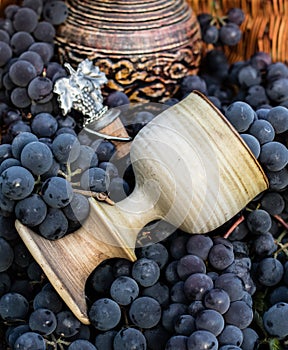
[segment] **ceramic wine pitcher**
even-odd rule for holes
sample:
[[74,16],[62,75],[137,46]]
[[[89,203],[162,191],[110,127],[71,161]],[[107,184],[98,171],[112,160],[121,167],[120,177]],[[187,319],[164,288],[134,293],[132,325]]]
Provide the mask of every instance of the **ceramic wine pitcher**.
[[83,59],[88,58],[94,61],[108,77],[108,82],[103,91],[121,90],[128,94],[131,101],[145,102],[144,101],[162,102],[174,95],[179,87],[179,82],[185,75],[197,73],[200,61],[201,47],[200,31],[196,16],[192,9],[186,0],[120,0],[116,1],[106,0],[66,0],[69,11],[69,16],[63,25],[59,26],[56,38],[60,60],[68,62],[76,67]]

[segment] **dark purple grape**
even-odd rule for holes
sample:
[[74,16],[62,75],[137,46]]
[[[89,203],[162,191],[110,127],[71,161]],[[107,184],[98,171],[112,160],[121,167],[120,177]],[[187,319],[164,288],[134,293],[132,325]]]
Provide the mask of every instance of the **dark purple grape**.
[[98,293],[109,293],[110,288],[114,280],[113,270],[111,265],[107,263],[106,263],[99,265],[93,272],[91,276],[91,285],[94,290]]
[[42,185],[41,194],[44,200],[50,207],[55,208],[62,208],[69,204],[72,200],[73,196],[73,190],[71,185],[66,179],[59,177],[51,177],[45,181]]
[[26,87],[32,79],[36,77],[37,73],[35,68],[30,62],[23,60],[18,59],[15,63],[14,62],[11,66],[9,70],[9,76],[14,84],[21,87]]
[[92,167],[83,172],[81,176],[80,183],[81,187],[85,190],[88,190],[96,192],[104,192],[107,190],[107,186],[109,182],[109,180],[106,173],[103,169],[96,167]]
[[0,67],[4,66],[11,58],[12,56],[12,52],[11,47],[8,45],[9,44],[3,41],[0,41]]
[[193,90],[197,90],[203,93],[203,94],[207,94],[207,86],[205,80],[200,77],[197,75],[189,75],[185,77],[184,77],[180,84],[180,87],[182,95],[184,96],[189,93],[193,91]]
[[283,265],[281,263],[278,259],[270,257],[268,257],[261,260],[257,267],[257,278],[260,283],[265,286],[273,286],[279,283],[283,277],[284,271]]
[[288,99],[287,91],[288,87],[288,78],[280,78],[276,80],[275,80],[268,84],[268,86],[266,88],[266,93],[269,98],[274,102],[276,103],[280,103]]
[[117,333],[117,331],[115,330],[112,330],[97,334],[95,338],[95,345],[97,348],[97,350],[113,350],[113,344],[114,338]]
[[266,171],[265,173],[268,179],[269,183],[269,188],[272,190],[276,191],[280,191],[287,187],[288,185],[288,172],[286,168],[283,169],[279,171]]
[[288,334],[288,304],[283,302],[281,302],[276,304],[271,307],[264,313],[263,318],[264,325],[265,329],[270,335],[275,336],[280,339],[281,339],[285,338]]
[[260,163],[269,170],[272,171],[279,171],[281,170],[287,165],[288,161],[288,151],[286,147],[282,143],[274,141],[270,142],[268,142],[261,146],[261,152],[259,158]]
[[188,337],[187,336],[179,335],[175,335],[171,337],[166,344],[165,349],[166,350],[171,350],[175,349],[180,350],[187,350],[187,341]]
[[46,350],[46,344],[44,339],[39,333],[33,332],[27,332],[23,334],[15,341],[14,346],[15,349],[29,349]]
[[22,320],[26,318],[29,308],[29,304],[26,298],[20,294],[18,293],[11,292],[4,294],[0,299],[0,316],[1,316],[3,320],[9,321]]
[[223,316],[218,312],[214,310],[207,309],[207,310],[200,311],[197,315],[195,319],[195,325],[196,329],[201,330],[205,330],[210,332],[217,336],[223,331],[225,323],[224,320]]
[[223,315],[226,323],[229,324],[233,325],[241,329],[247,328],[251,323],[253,319],[253,311],[251,307],[250,307],[243,301],[238,300],[238,301],[231,302],[230,306],[227,312]]
[[119,331],[115,336],[113,344],[114,344],[114,348],[113,349],[121,350],[136,349],[146,350],[147,346],[146,340],[142,332],[137,329],[128,327],[130,328],[124,328]]
[[243,341],[243,334],[241,329],[233,325],[226,325],[223,330],[221,334],[218,337],[219,345],[223,346],[224,345],[230,345],[241,346],[241,345]]
[[222,26],[219,31],[219,38],[224,45],[233,46],[237,44],[238,44],[242,37],[242,32],[237,24],[231,22],[224,25]]
[[57,1],[53,0],[46,3],[45,4],[43,10],[43,15],[44,19],[54,25],[59,25],[63,23],[66,19],[68,15],[68,10],[67,6],[64,1]]
[[132,276],[140,285],[144,287],[148,287],[151,286],[157,282],[160,276],[160,269],[157,263],[153,260],[145,258],[141,258],[134,262],[132,269]]
[[36,42],[29,46],[29,51],[32,51],[38,53],[41,57],[44,63],[45,64],[46,64],[50,61],[53,56],[54,52],[53,45],[49,43],[45,42]]
[[247,131],[253,122],[255,117],[255,113],[251,106],[246,103],[241,101],[236,101],[238,102],[234,102],[228,106],[225,112],[225,116],[229,121],[236,129],[239,132],[243,132]]
[[111,296],[118,304],[123,305],[128,305],[130,304],[138,297],[139,293],[139,287],[135,280],[130,277],[126,276],[120,276],[114,280],[110,288],[110,292]]
[[56,133],[58,126],[57,121],[51,114],[42,112],[44,113],[42,113],[36,114],[31,123],[31,126],[33,133],[39,137],[51,137]]
[[239,26],[242,24],[245,18],[245,14],[243,10],[240,8],[235,7],[230,9],[229,9],[226,16],[227,16],[227,20],[236,24]]
[[82,194],[74,193],[71,201],[68,205],[63,208],[63,211],[68,220],[69,220],[76,223],[78,222],[82,223],[88,216],[90,211],[90,205],[88,200],[87,197],[83,196]]
[[253,247],[255,251],[256,254],[263,257],[264,256],[268,256],[275,252],[277,250],[277,246],[274,240],[274,239],[273,235],[269,232],[261,234],[257,239],[253,241]]
[[46,77],[38,76],[33,79],[30,82],[28,86],[28,94],[31,99],[32,100],[36,103],[46,103],[50,101],[52,99],[53,95],[53,85],[52,81],[48,78]]
[[202,38],[204,42],[209,44],[213,44],[217,43],[217,42],[219,38],[219,31],[217,27],[218,26],[212,25],[208,25],[207,27],[203,28],[202,33]]
[[45,218],[47,213],[47,207],[45,203],[38,194],[35,193],[30,196],[22,200],[18,201],[15,207],[15,212],[16,218],[20,221],[25,225],[32,227],[39,225]]
[[257,120],[255,120],[250,127],[248,131],[250,135],[252,135],[257,138],[257,139],[261,145],[274,140],[275,134],[274,128],[273,127],[269,121],[261,119]]
[[102,298],[95,301],[92,305],[89,311],[89,318],[92,324],[97,330],[106,331],[115,328],[120,321],[121,317],[121,311],[119,306],[116,302],[111,299],[107,298]]
[[52,152],[48,146],[41,142],[37,141],[33,141],[24,146],[21,153],[20,159],[23,166],[31,171],[35,175],[41,175],[48,171],[51,167],[53,163],[53,156]]
[[218,341],[216,337],[211,332],[203,330],[200,330],[193,332],[189,337],[187,341],[187,349],[190,350],[207,350],[205,349],[214,350],[218,350]]
[[[161,282],[157,282],[153,285],[142,289],[142,296],[146,296],[151,297],[158,301],[161,306],[165,306],[166,307],[169,303],[169,287]],[[178,302],[179,301],[172,300],[172,298],[170,299],[174,302]]]
[[139,297],[134,300],[131,304],[129,310],[129,316],[131,321],[137,326],[144,329],[155,327],[159,322],[161,318],[161,307],[157,300],[151,297],[143,296],[144,297]]
[[71,163],[75,161],[77,159],[80,154],[80,144],[76,136],[75,136],[71,134],[65,133],[59,135],[55,137],[52,143],[52,150],[55,157],[59,162],[64,164],[67,163]]
[[24,31],[21,31],[14,33],[10,41],[10,46],[13,52],[16,56],[20,56],[23,53],[35,42],[33,36],[30,34]]
[[238,75],[238,80],[241,86],[246,87],[244,88],[251,87],[257,85],[259,85],[261,82],[261,78],[260,71],[251,65],[246,65],[239,70]]
[[67,233],[68,227],[68,221],[65,216],[63,212],[59,209],[53,208],[49,208],[46,216],[39,226],[39,231],[40,235],[47,239],[54,240],[58,239],[62,237]]
[[[185,294],[184,289],[184,281],[178,281],[171,287],[170,294],[171,301],[175,303],[188,303],[188,300]],[[169,296],[169,292],[168,290],[168,294]]]
[[61,311],[62,307],[63,307],[63,303],[58,294],[52,289],[53,290],[48,290],[42,289],[40,292],[35,295],[33,302],[33,306],[34,310],[36,310],[40,308],[48,309],[47,308],[56,314]]
[[206,273],[206,266],[203,260],[197,256],[195,255],[189,254],[184,256],[178,261],[177,268],[177,272],[179,276],[182,280],[186,280],[191,274],[198,273]]
[[257,160],[260,154],[261,150],[260,144],[256,137],[252,136],[254,135],[246,134],[241,134],[241,137],[246,144],[249,148],[253,154]]
[[243,341],[241,345],[242,350],[250,350],[255,349],[255,347],[257,347],[259,336],[254,329],[248,327],[242,330],[243,336]]
[[215,287],[215,288],[222,289],[228,293],[231,302],[234,301],[242,299],[244,295],[245,287],[243,282],[242,279],[235,274],[233,273],[223,273],[223,274],[216,278],[215,283],[214,281]]
[[56,32],[55,28],[50,22],[46,21],[42,21],[38,23],[33,33],[34,37],[39,41],[48,42],[53,42]]
[[14,258],[14,252],[11,246],[4,238],[0,237],[0,272],[3,272],[7,270],[12,265]]
[[54,332],[55,328],[56,330],[57,322],[56,317],[52,311],[48,309],[44,308],[40,308],[36,310],[35,310],[30,314],[29,319],[29,326],[31,330],[41,334],[42,335],[48,335]]
[[192,316],[188,314],[184,315],[181,315],[177,320],[174,327],[175,328],[175,332],[180,335],[189,336],[195,329],[195,318]]
[[213,282],[211,278],[205,274],[203,273],[197,273],[190,275],[186,280],[184,286],[184,291],[186,296],[190,301],[197,300],[201,300],[204,294],[208,291],[213,288]]
[[29,105],[30,107],[31,102],[30,98],[27,93],[27,89],[23,87],[17,87],[13,89],[10,96],[11,100],[11,101],[15,107],[20,108],[27,108]]
[[12,19],[13,19],[13,17],[17,11],[20,7],[18,5],[14,4],[10,4],[5,7],[4,12],[5,18]]
[[209,253],[208,260],[211,266],[217,270],[223,270],[229,266],[230,265],[231,265],[234,260],[234,257],[233,248],[226,244],[216,244],[211,248]]
[[272,223],[271,218],[268,212],[262,209],[256,209],[258,210],[254,210],[248,214],[247,219],[247,223],[248,229],[252,232],[256,234],[262,234],[267,232],[270,230]]
[[72,312],[68,310],[69,311],[64,310],[66,311],[60,311],[60,312],[56,314],[57,324],[57,326],[55,332],[58,335],[65,338],[69,338],[75,335],[79,332],[81,323],[80,322],[72,313]]
[[230,298],[228,294],[225,290],[217,288],[214,288],[210,290],[204,295],[203,303],[207,309],[212,309],[217,311],[221,314],[224,314],[228,309],[230,305]]
[[0,176],[0,188],[5,196],[13,200],[20,200],[25,198],[31,194],[34,188],[34,183],[35,183],[33,175],[26,169],[20,166],[12,166],[2,172]]
[[22,31],[30,33],[33,32],[36,27],[38,23],[38,16],[35,11],[27,7],[22,7],[17,10],[13,17],[13,25],[15,29],[17,32]]

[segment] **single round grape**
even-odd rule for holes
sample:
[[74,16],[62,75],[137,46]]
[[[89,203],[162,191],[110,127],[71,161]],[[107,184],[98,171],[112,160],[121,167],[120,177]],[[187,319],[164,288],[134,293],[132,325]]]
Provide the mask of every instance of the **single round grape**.
[[177,320],[176,321],[174,328],[176,333],[180,335],[188,336],[192,334],[192,333],[195,329],[195,319],[192,315],[186,314],[179,316]]
[[53,45],[49,43],[45,42],[35,42],[29,46],[29,51],[32,51],[38,53],[41,57],[44,63],[45,64],[46,64],[52,59],[54,52]]
[[186,280],[191,274],[196,273],[206,273],[206,266],[203,260],[197,256],[195,255],[190,254],[184,256],[178,261],[177,268],[177,272],[180,278],[184,280]]
[[71,169],[74,171],[78,169],[82,170],[83,171],[89,168],[98,166],[98,158],[94,150],[89,146],[84,145],[80,145],[80,152],[78,158],[72,163],[71,164]]
[[249,128],[253,122],[255,117],[255,113],[251,106],[245,102],[239,101],[235,101],[237,102],[234,102],[228,106],[225,112],[225,116],[238,132],[246,132]]
[[197,234],[196,235],[192,235],[188,240],[186,245],[187,251],[190,255],[191,254],[198,256],[204,261],[208,258],[208,256],[209,252],[213,245],[213,243],[212,239],[208,236]]
[[144,329],[143,333],[146,339],[148,349],[155,350],[165,350],[165,347],[167,342],[170,338],[171,336],[168,332],[168,331],[164,329],[161,325],[157,325],[159,326],[154,327],[151,329]]
[[273,127],[275,130],[276,134],[280,134],[286,132],[288,129],[288,109],[285,107],[281,106],[277,106],[270,109],[265,119],[269,122],[270,122]]
[[287,100],[288,79],[286,77],[282,77],[280,78],[269,82],[266,88],[266,93],[270,100],[274,101],[273,102],[278,104]]
[[24,51],[19,57],[19,59],[28,61],[35,67],[37,74],[38,75],[39,75],[43,72],[44,64],[44,63],[41,57],[38,53],[31,51]]
[[106,331],[112,329],[116,327],[120,321],[121,317],[121,310],[119,306],[116,302],[111,299],[107,298],[102,298],[95,301],[92,305],[89,311],[89,318],[92,324],[97,330]]
[[34,175],[41,175],[48,171],[51,167],[53,163],[53,155],[49,147],[43,143],[38,141],[33,141],[24,146],[22,150],[20,159],[23,166],[30,170]]
[[18,293],[13,292],[9,292],[5,294],[0,298],[0,316],[1,316],[3,320],[10,321],[16,320],[25,319],[29,309],[29,304],[26,298],[22,295]]
[[27,144],[34,141],[38,141],[38,140],[37,136],[30,132],[22,132],[15,136],[15,137],[12,142],[12,153],[14,157],[20,160],[20,156],[23,149]]
[[0,164],[5,160],[9,158],[11,158],[13,157],[12,150],[12,146],[9,144],[0,144]]
[[63,208],[63,211],[68,220],[72,221],[73,222],[78,222],[82,223],[88,216],[90,211],[90,205],[88,200],[87,197],[83,196],[82,194],[74,193],[71,201],[68,205]]
[[64,311],[61,311],[56,314],[57,324],[57,326],[55,332],[58,335],[65,338],[69,338],[75,335],[79,332],[81,324],[79,320],[73,315],[71,311],[67,310]]
[[4,66],[12,57],[12,53],[13,55],[11,48],[8,44],[9,43],[3,42],[5,41],[0,41],[0,67]]
[[92,167],[83,172],[82,177],[81,175],[80,183],[81,187],[85,190],[88,190],[96,192],[104,192],[106,191],[109,180],[106,173],[103,169],[96,167]]
[[232,22],[222,26],[219,31],[219,38],[224,45],[233,46],[237,44],[238,44],[242,37],[242,33],[238,25]]
[[57,160],[61,163],[71,163],[75,161],[78,157],[80,153],[80,144],[77,138],[71,134],[70,134],[64,133],[66,134],[61,134],[55,137],[52,143],[52,149],[53,153]]
[[281,194],[277,192],[267,192],[262,196],[260,202],[262,207],[264,211],[265,210],[271,215],[278,215],[282,213],[285,207],[285,202]]
[[32,227],[39,225],[45,218],[47,213],[47,206],[40,196],[35,193],[30,196],[24,199],[17,202],[15,208],[15,214],[17,219],[22,223],[27,226]]
[[260,234],[268,232],[270,230],[272,223],[271,218],[268,212],[262,209],[256,209],[258,210],[254,210],[248,214],[247,219],[247,223],[248,229],[252,232],[256,234]]
[[58,127],[57,120],[49,113],[47,113],[43,112],[43,113],[36,114],[31,123],[31,128],[34,134],[40,138],[45,137],[52,137],[56,132]]
[[2,29],[0,29],[0,42],[4,42],[9,45],[10,40],[10,36],[9,33]]
[[55,176],[50,178],[45,181],[42,185],[41,193],[44,200],[50,207],[55,208],[62,208],[69,204],[73,198],[73,190],[71,185],[66,179],[59,177]]
[[56,314],[57,313],[61,311],[63,304],[60,298],[56,292],[52,290],[43,290],[43,288],[40,292],[35,295],[33,302],[33,306],[34,310],[41,308],[47,308]]
[[23,199],[27,197],[33,192],[34,186],[35,181],[33,175],[26,169],[20,166],[12,166],[2,172],[0,176],[0,188],[5,196],[13,200],[19,200]]
[[139,289],[138,285],[135,280],[127,276],[120,276],[114,280],[110,288],[110,292],[111,296],[118,304],[123,305],[128,305],[130,304],[138,297],[139,293]]
[[12,91],[10,96],[12,104],[18,108],[27,108],[31,103],[30,97],[29,97],[27,93],[27,89],[23,87],[17,87],[12,90]]
[[43,10],[43,15],[44,19],[54,25],[59,25],[63,23],[66,19],[68,15],[68,10],[67,6],[64,1],[57,1],[53,0],[46,3],[45,4]]
[[223,346],[224,345],[232,345],[241,346],[241,345],[243,341],[243,334],[242,330],[237,327],[233,325],[226,325],[223,330],[221,334],[218,337],[219,345]]
[[218,350],[218,341],[216,337],[211,332],[203,330],[198,330],[194,332],[188,337],[187,344],[187,349],[190,350],[207,350],[205,349],[214,350]]
[[57,322],[56,317],[52,311],[46,308],[40,308],[36,310],[35,310],[30,314],[29,319],[29,326],[31,330],[39,333],[42,335],[48,335],[54,332],[55,328],[56,330]]
[[39,333],[33,332],[27,332],[23,334],[15,341],[14,348],[17,349],[27,349],[31,350],[35,349],[40,350],[46,350],[46,344],[44,339]]
[[271,307],[264,313],[263,318],[264,325],[265,329],[270,335],[275,336],[280,339],[281,339],[285,338],[288,334],[288,316],[287,318],[288,312],[288,304],[283,302],[279,302]]
[[258,119],[253,122],[248,131],[249,133],[250,134],[257,138],[257,139],[261,145],[274,140],[275,134],[274,128],[273,127],[269,121],[261,119]]
[[248,350],[255,349],[258,343],[259,336],[254,329],[248,327],[242,330],[243,336],[243,341],[241,345],[242,350]]
[[14,345],[17,339],[23,334],[31,331],[28,325],[26,324],[22,325],[16,326],[6,332],[6,337],[8,345],[12,348],[14,348]]
[[261,152],[259,158],[260,163],[268,169],[268,170],[273,171],[279,171],[281,170],[287,165],[288,161],[288,151],[286,147],[282,143],[274,141],[266,143],[265,144],[261,146]]
[[180,87],[182,95],[185,95],[193,91],[193,90],[197,90],[205,94],[207,94],[207,85],[204,79],[200,77],[197,75],[189,75],[185,77],[184,77],[182,81],[180,83]]
[[123,328],[116,334],[114,340],[113,345],[114,343],[114,348],[112,349],[123,350],[128,350],[132,349],[139,350],[145,350],[147,349],[147,345],[146,340],[143,334],[138,330],[134,328]]
[[35,78],[31,80],[28,86],[28,95],[32,101],[33,100],[35,103],[39,103],[39,104],[48,102],[52,99],[53,95],[53,84],[51,80],[49,78],[41,76],[36,76]]
[[253,154],[256,159],[258,159],[259,156],[261,151],[261,147],[259,142],[256,137],[252,136],[254,135],[246,134],[241,134],[241,137]]
[[277,250],[277,246],[275,242],[273,235],[269,232],[261,234],[257,239],[253,241],[253,247],[255,251],[255,253],[259,256],[268,256],[270,255]]
[[115,330],[111,330],[100,333],[98,333],[95,338],[95,345],[97,349],[98,350],[114,350],[113,345],[114,338],[117,333],[117,331]]
[[215,284],[215,288],[219,288],[224,290],[225,291],[226,291],[229,296],[231,302],[233,301],[240,300],[244,296],[245,288],[244,284],[241,278],[236,275],[237,274],[231,273],[225,273],[216,278],[216,279],[214,283]]
[[241,86],[245,87],[246,89],[247,87],[251,88],[261,83],[261,76],[260,71],[251,65],[244,65],[244,67],[241,67],[238,74],[238,80]]
[[253,311],[251,307],[249,306],[243,301],[238,300],[238,301],[231,302],[230,306],[228,310],[223,316],[226,323],[229,324],[233,325],[241,329],[248,327],[251,323],[253,319]]
[[166,344],[165,349],[166,350],[171,350],[175,349],[180,350],[186,350],[187,348],[187,341],[188,337],[187,336],[179,335],[175,335],[171,337]]
[[203,40],[205,43],[216,44],[219,38],[219,31],[217,27],[218,26],[213,25],[209,25],[204,29],[203,34]]
[[288,286],[284,285],[281,285],[272,290],[272,291],[269,297],[269,301],[271,305],[278,304],[276,303],[283,302],[288,303]]
[[33,32],[36,27],[38,23],[38,16],[35,11],[27,7],[22,7],[17,10],[17,11],[13,17],[13,25],[16,31],[24,31],[29,33]]
[[42,236],[47,239],[54,240],[58,239],[62,237],[67,233],[68,227],[68,221],[65,216],[61,209],[51,208],[47,210],[47,214],[45,218],[41,223],[39,226],[39,231],[41,235]]
[[216,244],[211,248],[208,256],[208,260],[211,266],[217,270],[223,270],[233,263],[234,259],[234,255],[233,248],[226,244]]
[[130,103],[130,101],[128,97],[124,92],[120,91],[115,91],[113,92],[108,94],[105,103],[109,108],[118,107],[124,105],[126,105]]
[[0,237],[0,272],[6,271],[12,265],[14,258],[14,252],[11,246],[4,238]]
[[109,141],[108,140],[104,140],[100,139],[95,141],[91,144],[92,149],[93,148],[97,155],[99,162],[109,162],[114,154],[116,150],[115,145]]
[[273,286],[279,283],[281,280],[283,276],[284,272],[284,268],[280,261],[277,259],[272,257],[268,257],[261,260],[257,267],[257,278],[260,283],[265,286]]
[[280,191],[287,187],[288,185],[288,170],[285,168],[279,171],[268,171],[268,169],[265,173],[268,179],[269,183],[269,187],[271,190]]
[[157,263],[153,260],[145,258],[140,258],[133,264],[132,271],[132,276],[140,285],[144,287],[148,287],[151,286],[157,282],[160,276],[160,269]]
[[36,77],[37,73],[35,68],[30,62],[23,60],[19,59],[10,66],[9,71],[9,76],[14,84],[21,87],[26,87],[32,79]]
[[227,13],[227,20],[236,24],[239,26],[242,24],[245,18],[245,14],[243,10],[239,8],[235,7],[230,9],[229,9]]
[[190,301],[197,300],[201,300],[204,294],[209,290],[213,288],[213,282],[211,278],[205,274],[203,273],[197,273],[190,275],[186,280],[184,286],[184,291],[186,296]]
[[129,309],[129,316],[132,322],[137,326],[141,328],[151,328],[157,325],[161,318],[161,307],[157,300],[153,298],[144,296],[135,299],[132,303]]
[[103,263],[97,267],[93,272],[90,279],[92,288],[98,293],[109,293],[112,284],[115,279],[113,274],[113,270],[111,264],[107,263]]
[[38,23],[34,31],[33,32],[34,37],[39,41],[49,42],[53,42],[56,32],[55,28],[50,22],[46,21],[42,21]]
[[210,290],[204,295],[203,303],[207,309],[212,309],[217,311],[221,314],[223,314],[229,309],[230,303],[230,298],[228,294],[225,290],[217,288],[214,288]]
[[12,36],[10,40],[10,46],[13,52],[16,56],[19,56],[27,50],[35,41],[32,35],[24,31],[18,31],[20,32],[15,32]]
[[197,315],[195,319],[195,325],[196,329],[201,330],[206,330],[212,333],[216,336],[217,336],[223,331],[225,323],[224,320],[223,316],[218,312],[214,310],[207,309],[207,310],[200,311]]

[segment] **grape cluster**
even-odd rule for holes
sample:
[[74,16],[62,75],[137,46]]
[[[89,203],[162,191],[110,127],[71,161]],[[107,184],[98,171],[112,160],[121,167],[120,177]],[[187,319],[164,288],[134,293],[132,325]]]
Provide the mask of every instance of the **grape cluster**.
[[200,25],[202,38],[203,41],[208,44],[212,44],[215,46],[223,45],[232,46],[238,44],[242,37],[242,32],[240,27],[246,17],[242,9],[234,7],[229,10],[226,15],[222,17],[214,16],[209,13],[202,13],[197,16]]
[[[144,227],[138,238],[137,261],[133,263],[123,259],[107,260],[97,267],[88,280],[86,291],[91,326],[82,325],[61,300],[19,237],[14,224],[16,218],[47,238],[56,239],[77,229],[89,212],[88,196],[104,191],[116,202],[131,192],[136,183],[130,164],[125,174],[112,161],[116,146],[105,140],[92,141],[81,129],[79,115],[72,113],[63,119],[52,93],[54,82],[66,74],[54,53],[53,41],[56,26],[63,22],[67,15],[67,8],[62,1],[24,0],[22,6],[10,5],[5,10],[5,17],[0,23],[0,124],[3,131],[0,150],[0,349],[59,350],[187,350],[196,349],[228,350],[287,349],[288,291],[287,233],[288,205],[287,141],[288,123],[288,67],[280,62],[273,63],[269,55],[262,52],[256,53],[248,60],[230,65],[219,45],[235,45],[241,37],[240,26],[245,17],[240,9],[231,9],[225,18],[219,19],[206,14],[198,15],[204,40],[216,47],[205,55],[199,74],[185,77],[181,83],[177,95],[165,103],[172,106],[194,89],[202,92],[220,109],[261,164],[269,181],[269,189],[254,199],[241,212],[220,228],[206,235],[189,235],[178,230],[165,240],[165,227],[147,233]],[[127,121],[123,116],[128,133],[133,137],[155,116],[151,112],[139,112]],[[106,97],[105,104],[111,108],[130,103],[124,92],[115,91]],[[149,244],[156,236],[161,243]]]
[[54,53],[54,39],[56,31],[55,25],[58,25],[64,22],[68,14],[67,7],[63,1],[34,1],[24,0],[21,6],[15,5],[10,5],[5,8],[5,15],[0,24],[0,88],[1,100],[8,103],[12,103],[15,107],[23,109],[31,109],[32,114],[42,111],[53,112],[53,84],[59,77],[67,75],[65,71],[60,64],[56,61]]

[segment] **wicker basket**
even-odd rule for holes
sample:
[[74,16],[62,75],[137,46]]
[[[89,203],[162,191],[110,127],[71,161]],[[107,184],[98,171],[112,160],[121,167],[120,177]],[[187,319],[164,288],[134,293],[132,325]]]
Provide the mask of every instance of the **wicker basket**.
[[288,0],[188,0],[196,14],[204,12],[219,16],[225,15],[228,10],[233,7],[241,8],[245,14],[245,20],[241,26],[243,33],[243,37],[239,44],[234,47],[230,48],[225,47],[224,49],[230,62],[249,59],[255,52],[263,51],[271,54],[273,61],[281,61],[288,64],[288,32],[287,28],[288,18]]

